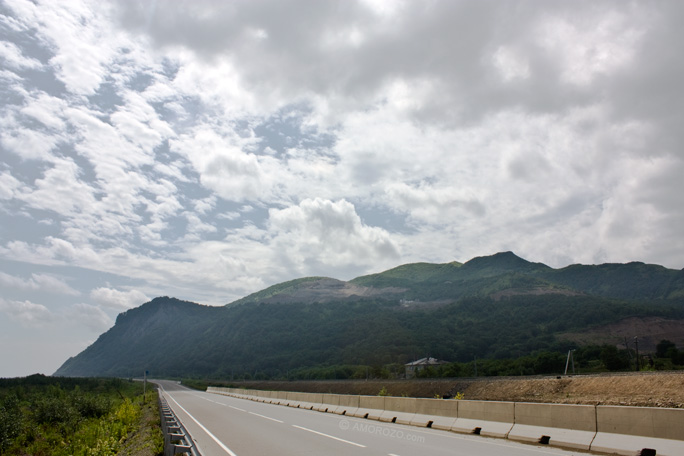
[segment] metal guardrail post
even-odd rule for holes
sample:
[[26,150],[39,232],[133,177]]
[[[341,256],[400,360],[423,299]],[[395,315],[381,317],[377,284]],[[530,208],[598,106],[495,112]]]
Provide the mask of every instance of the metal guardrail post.
[[159,405],[160,409],[161,425],[164,436],[164,456],[174,456],[178,454],[184,454],[192,456],[201,456],[192,439],[176,416],[160,392],[159,395]]

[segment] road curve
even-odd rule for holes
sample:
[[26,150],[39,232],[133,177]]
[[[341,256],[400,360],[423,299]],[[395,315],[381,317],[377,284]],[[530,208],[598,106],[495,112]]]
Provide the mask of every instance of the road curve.
[[422,456],[432,455],[441,456],[564,456],[586,454],[541,446],[521,444],[505,440],[458,434],[445,431],[394,424],[257,402],[202,392],[186,388],[173,381],[153,380],[159,385],[169,404],[197,444],[203,456],[269,456],[333,455]]

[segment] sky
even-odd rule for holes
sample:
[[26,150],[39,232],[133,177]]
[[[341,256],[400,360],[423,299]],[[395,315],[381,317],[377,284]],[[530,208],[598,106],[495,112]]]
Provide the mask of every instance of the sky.
[[78,354],[113,325],[118,314],[160,295],[211,305],[222,305],[282,281],[307,276],[326,276],[345,280],[412,262],[452,262],[507,251],[550,266],[638,261],[684,268],[684,1],[516,1],[252,0],[248,1],[174,0],[119,1],[95,0],[0,0],[0,378],[53,372],[69,357]]

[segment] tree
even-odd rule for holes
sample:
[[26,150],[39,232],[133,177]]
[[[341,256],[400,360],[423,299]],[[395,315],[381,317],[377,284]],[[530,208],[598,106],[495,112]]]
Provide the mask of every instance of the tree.
[[656,358],[664,358],[669,357],[667,352],[671,349],[677,349],[674,343],[668,340],[661,340],[656,346]]
[[616,346],[611,345],[607,345],[601,350],[600,358],[606,368],[611,371],[615,371],[629,367],[629,361],[624,351],[622,352],[618,350]]
[[22,418],[18,400],[16,396],[10,394],[0,405],[0,454],[2,454],[6,448],[12,444],[13,439],[19,435],[22,431]]

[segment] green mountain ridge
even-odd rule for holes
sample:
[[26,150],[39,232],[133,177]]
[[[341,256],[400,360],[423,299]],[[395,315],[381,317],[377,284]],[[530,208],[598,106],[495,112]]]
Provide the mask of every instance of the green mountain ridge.
[[430,354],[451,361],[520,356],[539,350],[566,350],[574,346],[558,336],[565,331],[577,332],[629,318],[659,317],[684,320],[684,271],[639,263],[570,266],[558,269],[527,261],[508,251],[490,256],[475,258],[465,263],[417,263],[403,265],[380,273],[363,276],[346,282],[326,277],[308,277],[278,284],[221,307],[206,306],[162,296],[119,315],[114,326],[84,351],[64,363],[54,374],[68,376],[132,376],[147,369],[159,376],[196,376],[229,377],[236,375],[286,376],[288,372],[319,366],[401,364]]

